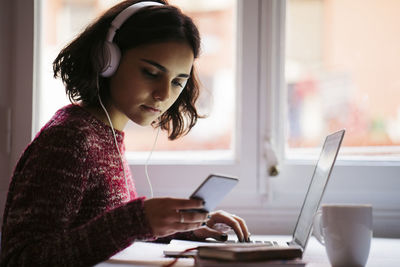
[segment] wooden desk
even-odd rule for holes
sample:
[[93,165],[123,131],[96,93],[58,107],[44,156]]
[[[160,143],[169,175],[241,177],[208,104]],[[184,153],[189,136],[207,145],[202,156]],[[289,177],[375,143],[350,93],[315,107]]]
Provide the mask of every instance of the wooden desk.
[[[163,251],[166,245],[162,244],[157,244],[142,242],[135,242],[132,246],[120,253],[121,257],[126,257],[126,259],[133,259],[130,263],[116,262],[104,262],[95,266],[99,267],[152,266],[160,266],[171,261],[171,259],[163,257]],[[366,267],[400,267],[400,239],[377,238],[373,238],[371,245],[370,253]],[[306,267],[329,267],[330,265],[324,248],[313,236],[311,238],[303,258],[307,263]],[[253,239],[284,240],[290,240],[290,236],[253,236]],[[175,266],[194,266],[194,262],[193,259],[185,258],[187,259],[180,259]]]

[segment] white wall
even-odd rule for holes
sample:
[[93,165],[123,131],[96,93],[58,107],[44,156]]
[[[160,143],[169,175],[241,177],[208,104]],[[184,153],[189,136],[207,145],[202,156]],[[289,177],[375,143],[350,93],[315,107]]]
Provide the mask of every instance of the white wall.
[[[0,1],[0,37],[1,35],[0,44],[0,112],[4,111],[9,105],[10,99],[10,90],[12,82],[10,65],[12,65],[11,54],[11,45],[12,33],[10,25],[12,7],[12,1]],[[5,150],[4,144],[2,144],[0,154],[0,210],[1,208],[0,217],[1,219],[6,195],[6,191],[8,187],[9,175],[9,154]],[[0,122],[0,127],[1,131],[5,131],[6,123],[3,116],[0,115],[2,119]],[[4,139],[4,134],[1,135]],[[0,140],[2,142],[5,140]]]
[[[11,152],[0,151],[0,218],[2,222],[3,211],[11,173],[17,160],[28,143],[31,139],[32,127],[32,93],[33,76],[32,72],[33,60],[33,1],[15,0],[1,0],[0,5],[0,109],[11,109]],[[0,119],[0,126],[2,130],[6,127],[6,122]]]

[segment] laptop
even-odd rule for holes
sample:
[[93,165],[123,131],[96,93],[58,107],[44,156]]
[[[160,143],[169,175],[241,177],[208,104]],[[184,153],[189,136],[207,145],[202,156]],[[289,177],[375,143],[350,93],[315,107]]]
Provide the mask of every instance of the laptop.
[[[261,244],[273,248],[274,252],[279,247],[286,249],[289,247],[298,248],[302,256],[304,252],[311,234],[313,224],[314,216],[318,209],[326,188],[329,178],[337,157],[345,133],[344,129],[327,136],[323,145],[318,161],[316,165],[300,212],[297,221],[294,231],[292,235],[292,240],[288,242],[274,241],[258,241],[256,240],[249,243],[239,243],[241,244],[249,246],[253,245],[260,246]],[[172,240],[171,242],[164,251],[164,256],[178,256],[184,250],[191,247],[200,246],[204,246],[206,242],[199,242],[176,240]],[[220,242],[206,243],[207,246],[214,244],[217,246],[225,245],[230,246],[229,241],[224,243]],[[191,251],[183,255],[195,255],[196,252]],[[284,255],[281,259],[285,259]]]

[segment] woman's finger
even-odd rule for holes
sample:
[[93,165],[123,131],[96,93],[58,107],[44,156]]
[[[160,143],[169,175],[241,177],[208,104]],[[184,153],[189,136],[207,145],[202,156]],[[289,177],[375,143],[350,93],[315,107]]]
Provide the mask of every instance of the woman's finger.
[[233,215],[223,211],[218,211],[214,213],[213,213],[210,218],[206,225],[210,227],[212,229],[214,225],[218,223],[223,223],[229,226],[233,229],[237,236],[240,242],[244,242],[248,240],[248,231],[243,219],[235,215]]
[[232,227],[232,228],[236,234],[240,242],[244,242],[245,241],[243,232],[239,223],[239,222],[234,219],[233,219],[227,223],[228,225]]
[[233,229],[237,236],[239,240],[239,241],[244,242],[244,236],[239,223],[232,215],[226,212],[222,211],[219,211],[212,214],[207,224],[210,228],[213,228],[215,224],[219,223],[223,223],[229,226]]
[[240,217],[236,215],[232,215],[233,218],[239,223],[244,236],[245,241],[248,242],[250,241],[250,234],[244,219],[243,219]]
[[186,212],[185,210],[181,210],[176,212],[178,213],[177,221],[181,223],[203,223],[206,221],[208,213],[204,212]]

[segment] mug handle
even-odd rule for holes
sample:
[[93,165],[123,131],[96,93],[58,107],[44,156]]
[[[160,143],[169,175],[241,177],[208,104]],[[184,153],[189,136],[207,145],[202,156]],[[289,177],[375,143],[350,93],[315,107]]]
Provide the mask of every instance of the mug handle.
[[313,234],[320,243],[325,246],[325,242],[322,229],[322,225],[321,220],[322,216],[322,212],[323,211],[319,210],[315,213],[313,226]]

